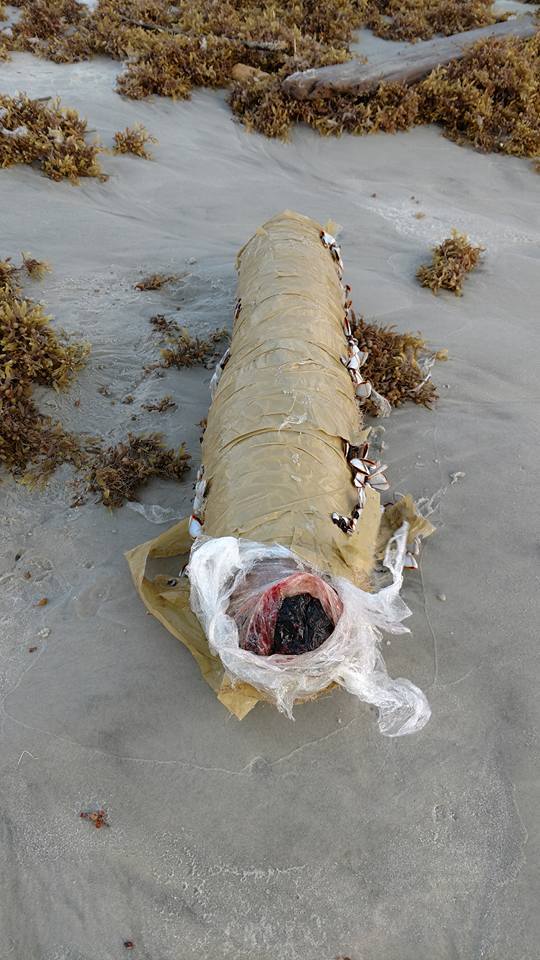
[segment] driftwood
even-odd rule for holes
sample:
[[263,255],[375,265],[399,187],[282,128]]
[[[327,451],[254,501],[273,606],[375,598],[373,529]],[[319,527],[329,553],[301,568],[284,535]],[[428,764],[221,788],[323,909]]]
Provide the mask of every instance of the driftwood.
[[534,35],[538,27],[529,15],[520,17],[462,33],[417,43],[403,51],[378,62],[366,63],[356,59],[341,64],[311,69],[290,75],[283,81],[282,88],[289,95],[299,100],[331,97],[337,93],[358,94],[374,91],[381,82],[398,82],[412,84],[422,79],[438,66],[463,57],[472,43],[485,38],[514,36],[522,38]]

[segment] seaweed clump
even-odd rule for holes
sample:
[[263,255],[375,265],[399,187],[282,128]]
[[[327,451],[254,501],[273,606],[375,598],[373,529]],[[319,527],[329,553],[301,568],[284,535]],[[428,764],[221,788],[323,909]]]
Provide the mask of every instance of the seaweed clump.
[[[353,329],[353,336],[357,338],[361,351],[368,351],[368,358],[362,368],[362,376],[371,382],[376,391],[383,395],[394,408],[408,401],[430,408],[439,395],[431,379],[430,368],[435,360],[445,360],[447,355],[445,351],[430,353],[423,338],[410,332],[400,333],[392,327],[368,322],[359,317]],[[364,404],[365,411],[375,417],[380,412],[374,402],[369,399]]]
[[347,59],[349,55],[348,46],[356,28],[363,24],[365,0],[332,0],[326,5],[310,2],[290,5],[284,0],[268,5],[258,0],[248,3],[236,0],[217,5],[213,0],[196,0],[185,6],[175,7],[164,0],[126,0],[120,5],[113,0],[99,0],[94,11],[75,0],[16,0],[23,13],[12,29],[11,49],[27,50],[57,62],[72,62],[103,54],[127,62],[126,71],[119,77],[118,90],[136,100],[154,93],[180,99],[188,98],[194,86],[223,87],[230,81],[232,69],[238,62],[273,72],[288,63],[288,72]]
[[440,244],[433,248],[432,264],[424,264],[417,270],[417,277],[422,286],[429,287],[435,295],[442,289],[450,290],[457,296],[461,296],[463,281],[466,275],[476,267],[485,248],[471,244],[467,236],[453,229],[451,237],[446,239]]
[[60,390],[68,386],[77,370],[83,366],[88,350],[87,344],[68,344],[62,341],[52,329],[42,307],[22,295],[20,278],[23,271],[36,278],[47,268],[45,264],[26,255],[21,266],[17,267],[9,260],[0,261],[0,462],[13,476],[30,484],[44,483],[59,464],[67,462],[79,465],[83,456],[78,438],[64,430],[61,425],[39,411],[33,398],[33,388],[38,384]]
[[280,0],[268,5],[259,0],[228,0],[220,5],[213,0],[197,0],[179,7],[162,0],[99,0],[93,11],[77,0],[15,0],[23,10],[10,38],[4,37],[6,48],[27,50],[59,62],[75,61],[102,54],[124,62],[125,68],[117,80],[117,91],[136,100],[156,94],[179,99],[188,99],[194,87],[222,87],[234,82],[230,98],[231,111],[248,129],[286,140],[294,123],[306,123],[322,135],[359,134],[402,131],[419,124],[438,122],[453,140],[472,143],[477,149],[533,157],[540,155],[540,59],[538,34],[530,39],[505,38],[484,40],[472,47],[465,58],[433,71],[427,79],[411,87],[398,84],[381,84],[376,91],[360,96],[342,95],[327,99],[297,101],[283,91],[282,80],[293,72],[343,62],[351,58],[350,45],[356,29],[366,25],[383,37],[411,40],[469,30],[502,19],[493,10],[491,0],[329,0],[324,4],[310,0],[291,4]]
[[448,137],[459,143],[471,143],[477,150],[537,158],[540,154],[540,34],[528,39],[509,38],[480,41],[472,46],[466,57],[434,70],[424,81],[412,86],[397,83],[380,84],[376,91],[358,96],[341,94],[327,99],[297,100],[283,92],[281,76],[254,77],[233,86],[230,102],[233,112],[248,128],[272,137],[287,139],[293,124],[303,122],[324,135],[339,135],[345,132],[358,135],[380,132],[392,133],[426,123],[439,123]]
[[282,88],[281,78],[271,77],[262,79],[254,78],[246,83],[236,83],[231,93],[230,102],[233,113],[238,116],[250,131],[257,131],[272,137],[288,139],[293,123],[305,123],[322,135],[338,136],[345,132],[355,135],[361,135],[380,132],[393,133],[409,129],[419,121],[419,96],[416,88],[399,83],[381,83],[375,93],[357,97],[337,95],[329,99],[297,100],[287,95]]
[[183,445],[177,450],[169,449],[164,445],[162,435],[157,433],[137,436],[129,432],[126,440],[115,445],[102,449],[93,457],[85,479],[86,491],[100,495],[98,500],[108,507],[120,507],[127,501],[135,500],[138,490],[154,477],[181,480],[189,469],[190,457]]
[[192,336],[186,328],[180,326],[176,321],[168,319],[161,315],[157,315],[149,320],[156,330],[169,345],[161,350],[162,361],[161,366],[167,368],[174,366],[180,368],[203,364],[208,364],[216,359],[220,352],[216,348],[226,340],[229,335],[226,329],[215,330],[207,339]]
[[175,275],[167,275],[156,273],[157,274],[152,274],[142,279],[142,280],[135,284],[135,288],[141,291],[150,291],[159,289],[168,283],[177,279]]
[[176,408],[177,404],[176,403],[171,395],[167,395],[156,401],[142,404],[142,408],[150,412],[154,412],[163,413]]
[[509,38],[484,40],[473,45],[465,58],[451,62],[447,67],[435,69],[420,86],[421,103],[420,122],[436,122],[444,125],[445,135],[459,143],[469,142],[477,149],[484,152],[499,152],[511,155],[534,157],[540,156],[540,31],[534,37],[527,39]]
[[106,179],[97,159],[99,144],[86,142],[87,123],[72,109],[62,107],[59,100],[53,100],[49,105],[46,101],[28,98],[24,93],[13,97],[0,94],[0,167],[7,167],[17,164],[39,164],[44,174],[56,182],[66,178],[77,184],[80,177],[95,177],[102,180]]
[[115,132],[114,137],[115,146],[112,151],[117,154],[125,154],[129,153],[145,159],[152,159],[152,155],[147,149],[147,143],[158,143],[157,139],[148,132],[143,124],[139,123],[132,127],[126,127],[123,131]]
[[428,39],[437,34],[449,35],[492,24],[503,17],[494,15],[492,0],[371,0],[367,6],[366,25],[378,36],[391,40],[414,41],[420,39]]

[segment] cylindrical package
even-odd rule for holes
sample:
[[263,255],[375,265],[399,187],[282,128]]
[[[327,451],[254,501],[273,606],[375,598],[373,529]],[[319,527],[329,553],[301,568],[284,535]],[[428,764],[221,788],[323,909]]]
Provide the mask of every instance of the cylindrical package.
[[[204,631],[210,655],[220,661],[228,688],[250,689],[292,717],[293,703],[308,699],[336,684],[377,707],[380,731],[391,736],[419,730],[431,715],[424,694],[408,680],[389,678],[380,651],[380,631],[408,632],[401,622],[410,612],[399,596],[403,566],[414,535],[429,532],[428,525],[410,510],[393,507],[392,522],[383,525],[379,491],[387,487],[382,468],[369,453],[359,403],[373,389],[361,378],[362,355],[350,330],[350,290],[343,285],[340,251],[333,237],[310,218],[286,211],[260,227],[238,255],[238,292],[230,349],[213,379],[213,395],[202,447],[202,461],[190,531],[195,538],[187,565],[190,605]],[[392,581],[374,593],[372,575],[375,558],[381,556],[382,526],[386,527],[384,562]],[[181,625],[168,623],[162,609],[154,612],[183,640]],[[139,576],[133,571],[142,595],[144,570],[139,564]],[[160,604],[171,602],[172,589],[161,593]]]

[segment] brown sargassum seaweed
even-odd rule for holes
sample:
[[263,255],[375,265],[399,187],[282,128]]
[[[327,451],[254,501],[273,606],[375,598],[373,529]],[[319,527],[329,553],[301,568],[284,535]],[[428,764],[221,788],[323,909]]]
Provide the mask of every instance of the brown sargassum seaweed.
[[[98,140],[88,143],[85,138],[88,132],[87,123],[75,110],[62,105],[58,98],[33,99],[22,93],[13,97],[0,94],[0,167],[7,167],[19,164],[37,164],[45,175],[55,181],[67,179],[78,185],[81,177],[93,177],[104,181],[108,179],[98,162],[98,154],[104,150]],[[129,153],[148,159],[152,159],[146,144],[158,142],[141,123],[114,134],[113,153]]]
[[95,177],[106,179],[97,159],[100,147],[98,143],[86,143],[87,124],[75,110],[63,107],[58,100],[42,100],[32,99],[23,94],[13,97],[0,94],[0,167],[6,167],[18,164],[38,164],[45,175],[56,181],[67,179],[78,184],[80,177]]
[[54,331],[41,306],[23,296],[21,282],[24,275],[39,279],[48,268],[46,263],[24,254],[21,265],[16,267],[10,259],[0,261],[0,465],[15,478],[30,486],[44,485],[58,466],[67,463],[76,468],[81,477],[77,484],[79,493],[74,505],[83,502],[89,493],[96,493],[103,504],[114,507],[121,506],[125,499],[134,499],[139,489],[153,476],[179,480],[189,468],[189,456],[183,446],[178,450],[167,449],[160,434],[139,435],[129,434],[126,440],[108,448],[95,438],[77,435],[65,430],[62,424],[41,413],[33,397],[34,386],[41,385],[60,391],[71,383],[76,372],[84,365],[89,349],[88,344],[70,344]]
[[[430,407],[439,396],[423,361],[429,358],[433,360],[447,360],[447,352],[444,350],[431,354],[425,341],[419,334],[397,332],[392,326],[385,326],[358,318],[352,332],[361,350],[368,352],[368,358],[362,368],[362,376],[371,383],[377,392],[384,396],[394,408],[408,401],[425,406]],[[363,410],[376,417],[379,412],[374,402],[369,399],[363,403]]]
[[416,86],[381,85],[376,92],[360,97],[339,96],[329,100],[296,101],[282,93],[281,80],[294,71],[341,62],[350,58],[350,44],[356,29],[366,25],[382,37],[407,40],[424,39],[439,33],[449,34],[492,23],[497,18],[490,0],[329,0],[325,4],[312,0],[269,2],[253,0],[194,0],[180,8],[163,0],[99,0],[93,12],[75,0],[16,0],[22,15],[3,42],[6,48],[27,50],[59,62],[74,62],[100,53],[125,62],[125,68],[118,80],[118,92],[137,99],[156,94],[184,99],[195,86],[220,87],[230,84],[233,68],[241,63],[258,71],[235,83],[229,100],[234,114],[249,128],[271,136],[286,138],[295,123],[304,122],[322,134],[393,132],[433,121],[442,125],[448,135],[459,142],[470,142],[478,149],[534,157],[540,155],[540,57],[538,36],[527,40],[508,39],[481,41],[464,59],[438,69]]
[[137,499],[137,493],[151,478],[158,477],[168,479],[181,480],[189,468],[190,458],[183,445],[179,450],[167,449],[164,445],[162,435],[158,433],[139,436],[130,433],[125,441],[103,449],[93,457],[85,477],[85,484],[88,492],[98,494],[101,502],[108,507],[120,507],[128,500]]
[[148,132],[143,124],[139,123],[132,127],[126,127],[123,131],[119,131],[114,134],[114,144],[113,152],[117,154],[124,154],[129,153],[142,158],[148,159],[152,159],[152,155],[147,148],[147,144],[152,143],[158,143],[157,139]]
[[207,364],[217,359],[219,355],[223,353],[223,345],[230,335],[226,329],[220,329],[215,331],[206,338],[193,337],[187,329],[181,326],[174,319],[168,319],[162,315],[156,315],[149,320],[156,331],[167,345],[161,351],[162,360],[161,367],[187,367],[199,364]]
[[462,295],[462,286],[465,276],[477,266],[484,248],[470,243],[468,237],[453,229],[451,236],[433,248],[432,262],[421,266],[417,272],[417,277],[422,285],[431,289],[436,294],[442,289],[448,289],[458,296]]
[[25,272],[37,278],[46,268],[46,264],[25,256],[21,267],[16,267],[10,260],[0,261],[0,463],[16,477],[30,484],[46,480],[58,465],[65,462],[80,465],[82,452],[78,439],[63,430],[61,425],[39,411],[33,398],[34,385],[44,385],[60,391],[69,384],[75,373],[84,363],[88,348],[85,344],[72,345],[65,342],[53,331],[42,307],[23,296],[21,288],[21,275]]

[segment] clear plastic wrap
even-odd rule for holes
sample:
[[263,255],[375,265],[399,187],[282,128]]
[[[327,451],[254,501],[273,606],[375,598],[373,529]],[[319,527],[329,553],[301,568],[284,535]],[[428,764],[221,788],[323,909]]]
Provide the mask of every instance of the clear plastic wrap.
[[[405,678],[389,678],[379,646],[382,631],[395,634],[409,632],[402,622],[411,612],[399,596],[409,528],[406,522],[389,541],[384,560],[393,581],[375,593],[364,592],[345,579],[322,576],[284,547],[264,545],[231,537],[211,538],[201,537],[194,543],[187,572],[191,586],[190,604],[205,631],[211,652],[219,657],[232,683],[242,681],[253,685],[291,719],[294,702],[309,698],[336,682],[352,694],[377,708],[380,732],[388,736],[398,736],[419,731],[430,718],[430,708],[422,691]],[[257,612],[261,613],[261,599],[275,583],[300,573],[308,574],[313,580],[303,580],[303,587],[317,580],[338,596],[340,602],[332,608],[332,620],[337,619],[333,632],[317,649],[298,655],[275,654],[263,656],[241,647],[241,634]]]

